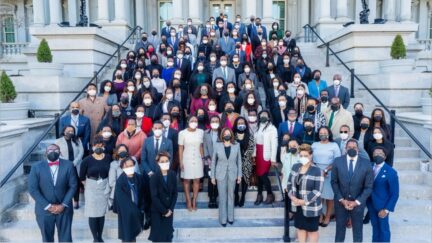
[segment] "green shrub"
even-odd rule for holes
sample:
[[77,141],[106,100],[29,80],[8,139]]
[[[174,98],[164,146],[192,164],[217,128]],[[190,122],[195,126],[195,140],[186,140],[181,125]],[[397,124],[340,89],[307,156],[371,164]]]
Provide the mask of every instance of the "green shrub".
[[45,39],[41,39],[43,40],[41,41],[37,51],[37,58],[38,62],[49,63],[51,63],[53,58],[51,52],[51,51],[47,42]]
[[5,71],[2,71],[2,73],[0,79],[0,101],[4,103],[8,103],[13,102],[17,95],[15,89],[15,88],[11,80],[8,76]]
[[394,59],[402,59],[406,57],[406,49],[402,38],[400,34],[397,34],[392,44],[391,49],[391,57]]

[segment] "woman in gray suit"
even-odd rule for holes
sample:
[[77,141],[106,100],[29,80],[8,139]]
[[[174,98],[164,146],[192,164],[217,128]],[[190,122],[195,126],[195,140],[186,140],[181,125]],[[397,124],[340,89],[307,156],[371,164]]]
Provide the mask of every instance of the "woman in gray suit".
[[225,127],[221,132],[218,143],[215,144],[212,158],[211,171],[212,184],[216,185],[216,179],[219,195],[219,221],[222,226],[225,227],[227,222],[233,225],[234,221],[234,195],[235,183],[239,184],[241,182],[242,174],[242,165],[240,147],[238,143],[235,143],[235,137],[231,129]]
[[[54,144],[57,144],[60,149],[60,158],[71,161],[75,167],[77,172],[76,175],[79,182],[78,177],[79,167],[82,161],[82,158],[84,153],[84,149],[80,138],[76,136],[76,131],[74,127],[70,125],[66,125],[63,129],[62,133],[64,136],[56,140]],[[79,209],[79,198],[80,190],[82,187],[81,183],[79,183],[76,193],[74,194],[73,203],[75,209]]]
[[211,169],[213,150],[214,145],[218,142],[220,133],[221,132],[220,119],[218,115],[214,115],[210,117],[210,128],[204,132],[204,155],[206,163],[206,167],[209,172],[205,174],[206,178],[208,175],[208,191],[209,201],[208,208],[217,208],[217,204],[216,200],[218,196],[217,186],[211,183]]

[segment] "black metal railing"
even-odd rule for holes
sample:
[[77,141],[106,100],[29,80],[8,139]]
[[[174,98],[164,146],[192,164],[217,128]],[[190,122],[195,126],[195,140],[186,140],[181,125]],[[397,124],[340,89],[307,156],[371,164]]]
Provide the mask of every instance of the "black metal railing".
[[[364,83],[354,72],[354,69],[351,69],[337,54],[330,46],[330,43],[323,40],[320,35],[316,32],[314,28],[307,23],[304,27],[306,33],[312,33],[327,47],[326,54],[326,66],[328,66],[328,62],[330,53],[351,73],[351,89],[352,97],[354,97],[354,81],[357,80],[363,87],[377,102],[390,116],[391,120],[392,139],[394,143],[395,124],[398,124],[402,129],[429,158],[432,159],[432,154],[415,136],[396,116],[395,110],[390,110]],[[308,32],[306,32],[306,29],[308,29]]]
[[[108,65],[114,57],[121,55],[121,49],[127,47],[123,47],[130,38],[135,38],[138,29],[139,31],[142,29],[140,26],[136,26],[130,33],[127,37],[117,48],[109,57],[105,63],[99,69],[90,80],[82,89],[61,112],[56,115],[51,123],[39,137],[35,141],[15,165],[1,181],[0,184],[0,188],[3,187],[16,171],[30,156],[40,143],[50,132],[54,127],[58,127],[58,124],[61,116],[66,113],[69,109],[69,104],[72,102],[77,100],[85,91],[88,85],[92,83],[96,82],[98,75],[102,73],[103,71]],[[57,130],[56,138],[58,135],[58,128]]]

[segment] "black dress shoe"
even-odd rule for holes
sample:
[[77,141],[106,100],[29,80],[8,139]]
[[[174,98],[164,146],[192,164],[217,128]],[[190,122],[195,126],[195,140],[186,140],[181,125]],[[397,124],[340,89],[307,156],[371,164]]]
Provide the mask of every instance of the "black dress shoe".
[[328,226],[328,224],[322,223],[318,224],[322,227],[324,227],[324,228]]
[[239,207],[243,207],[245,202],[245,196],[242,196],[239,202]]
[[233,225],[234,221],[229,221],[227,222],[231,225]]
[[221,224],[222,227],[226,227],[227,224]]
[[263,196],[258,194],[257,197],[256,201],[255,201],[254,205],[260,205],[263,201]]
[[80,204],[78,204],[74,206],[74,210],[75,208],[76,210],[80,208],[79,205]]

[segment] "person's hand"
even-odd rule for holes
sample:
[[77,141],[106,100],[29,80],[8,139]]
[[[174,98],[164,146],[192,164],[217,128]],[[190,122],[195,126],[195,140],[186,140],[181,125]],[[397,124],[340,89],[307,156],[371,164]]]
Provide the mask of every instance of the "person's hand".
[[243,177],[240,176],[238,177],[237,178],[237,184],[240,184],[241,182],[241,178]]
[[164,217],[170,217],[172,215],[172,211],[170,209],[167,214],[164,215]]
[[356,201],[350,201],[348,202],[350,209],[351,207],[351,210],[358,206],[359,206]]
[[252,157],[252,165],[256,165],[256,157]]
[[304,206],[305,205],[305,201],[303,199],[299,199],[296,201],[296,205],[299,206]]
[[213,178],[212,177],[211,182],[213,185],[216,185],[216,180],[217,179]]
[[388,213],[385,209],[383,209],[379,211],[378,215],[380,218],[384,218],[387,217]]
[[57,204],[56,206],[55,204],[56,211],[55,209],[55,214],[60,214],[64,211],[65,207],[65,206],[61,204]]
[[56,206],[55,205],[52,205],[47,209],[50,213],[55,214],[56,214]]
[[339,202],[345,207],[345,209],[349,210],[353,210],[350,208],[349,202],[346,200],[344,199]]

